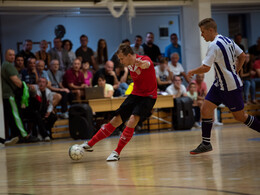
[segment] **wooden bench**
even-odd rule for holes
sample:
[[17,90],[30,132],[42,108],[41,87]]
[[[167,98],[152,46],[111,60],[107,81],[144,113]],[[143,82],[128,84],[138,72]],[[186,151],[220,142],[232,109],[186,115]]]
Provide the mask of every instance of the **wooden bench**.
[[[165,96],[159,95],[155,104],[154,108],[155,110],[153,114],[150,118],[149,120],[144,122],[144,129],[160,129],[171,128],[171,113],[169,118],[166,114],[162,112],[159,113],[161,114],[156,113],[157,109],[162,108],[171,108],[174,106],[172,96],[170,95]],[[119,108],[119,107],[126,98],[127,97],[120,97],[116,98],[111,98],[113,99],[108,98],[88,100],[83,100],[76,103],[88,103],[91,107],[94,113],[102,112],[110,112],[114,111]],[[54,125],[52,129],[52,135],[53,139],[60,138],[66,138],[70,137],[69,130],[69,124],[68,119],[64,119],[60,120],[57,120]],[[164,121],[169,121],[167,122]]]

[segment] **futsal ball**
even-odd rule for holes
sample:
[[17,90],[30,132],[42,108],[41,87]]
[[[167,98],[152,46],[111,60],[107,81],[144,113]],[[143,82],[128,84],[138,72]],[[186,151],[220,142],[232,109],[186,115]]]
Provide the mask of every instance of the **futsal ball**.
[[72,160],[78,160],[82,159],[84,154],[84,150],[80,145],[76,144],[74,145],[72,145],[69,149],[69,155]]

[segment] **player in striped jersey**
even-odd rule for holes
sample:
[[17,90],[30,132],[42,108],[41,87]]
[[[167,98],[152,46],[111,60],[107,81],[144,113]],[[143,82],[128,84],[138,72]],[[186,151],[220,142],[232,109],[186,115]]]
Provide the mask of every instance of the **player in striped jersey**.
[[242,122],[251,128],[259,132],[260,132],[260,123],[256,117],[249,115],[244,112],[244,104],[242,96],[242,82],[238,75],[239,71],[243,65],[245,60],[245,54],[232,40],[217,33],[217,25],[212,18],[206,18],[198,24],[201,31],[201,35],[207,42],[211,41],[205,58],[202,62],[201,66],[188,72],[188,77],[191,77],[195,74],[199,74],[208,72],[213,64],[214,65],[215,73],[215,80],[204,101],[201,112],[202,116],[202,143],[195,149],[189,152],[192,154],[197,154],[207,152],[212,150],[210,140],[214,111],[215,108],[222,103],[226,105],[229,108],[236,120]]

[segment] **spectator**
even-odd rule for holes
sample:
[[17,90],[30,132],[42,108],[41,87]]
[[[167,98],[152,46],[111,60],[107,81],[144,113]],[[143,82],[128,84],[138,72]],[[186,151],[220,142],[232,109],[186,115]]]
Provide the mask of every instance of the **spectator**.
[[205,78],[204,74],[197,74],[196,77],[197,78],[193,81],[192,82],[196,84],[197,91],[198,95],[198,100],[204,100],[205,97],[207,93],[207,86],[205,82],[204,81],[204,76]]
[[[92,85],[94,86],[98,84],[98,79],[99,75],[103,74],[105,77],[107,83],[112,85],[115,92],[116,94],[116,91],[119,87],[119,82],[118,82],[116,74],[114,70],[114,63],[111,61],[107,61],[104,68],[103,68],[99,70],[95,73],[93,78]],[[121,95],[119,91],[118,91],[116,95],[119,96]]]
[[125,95],[125,92],[128,88],[127,80],[128,76],[128,68],[120,64],[118,67],[115,67],[115,71],[117,78],[117,79],[119,82],[119,86],[118,90],[120,95],[123,96]]
[[84,75],[84,82],[87,86],[88,87],[92,87],[92,83],[93,75],[91,71],[89,69],[90,67],[89,62],[83,62],[82,65],[82,72]]
[[260,83],[260,59],[259,59],[255,60],[255,61],[253,65],[253,67],[256,72],[255,82],[258,83]]
[[101,75],[98,76],[98,85],[93,86],[96,87],[98,87],[96,86],[103,87],[104,89],[104,97],[112,98],[113,96],[114,91],[113,86],[107,83],[106,82],[105,76],[101,74]]
[[27,69],[22,70],[22,80],[25,81],[25,82],[30,88],[32,87],[33,89],[33,86],[31,85],[37,84],[38,80],[38,75],[36,67],[36,58],[29,58],[28,60],[28,64]]
[[76,100],[81,100],[81,97],[84,96],[84,90],[87,86],[84,82],[84,76],[82,72],[80,71],[81,65],[81,60],[77,58],[76,58],[73,63],[73,65],[71,69],[67,70],[63,78],[63,86],[70,89],[73,94],[75,94]]
[[241,44],[242,40],[242,35],[243,34],[239,33],[237,34],[236,34],[234,38],[234,42],[245,52],[245,49],[243,45]]
[[0,137],[0,143],[4,144],[5,146],[9,146],[14,145],[19,141],[19,137],[15,137],[9,140],[4,139]]
[[16,100],[15,96],[17,92],[23,88],[23,84],[22,82],[18,77],[18,72],[12,63],[14,62],[15,58],[15,54],[14,50],[10,49],[8,49],[5,53],[5,60],[2,65],[1,69],[2,87],[3,103],[4,107],[5,127],[7,130],[10,126],[12,138],[13,137],[22,136],[21,140],[25,142],[34,142],[38,141],[38,139],[29,135],[28,134],[24,128],[22,121],[20,117],[20,106],[17,106]]
[[171,55],[174,53],[178,53],[179,54],[179,58],[178,62],[181,63],[182,63],[181,47],[178,43],[178,38],[176,33],[174,33],[170,35],[170,38],[171,44],[166,47],[165,50],[165,55],[164,53],[165,57],[166,57],[170,60],[171,59]]
[[255,77],[256,73],[256,72],[253,68],[253,66],[250,60],[250,55],[248,54],[246,54],[246,58],[243,67],[241,68],[240,75],[241,79],[243,80],[243,84],[244,100],[245,104],[249,103],[248,102],[249,91],[250,89],[251,101],[254,104],[258,103],[256,101],[256,86],[255,81],[253,77]]
[[173,98],[179,98],[177,97],[187,96],[187,92],[185,87],[182,83],[182,80],[180,76],[176,75],[175,75],[173,80],[173,84],[172,84],[166,88],[166,92],[170,95],[173,95]]
[[42,136],[42,140],[45,141],[50,141],[51,133],[51,129],[57,119],[56,115],[53,112],[53,103],[52,105],[53,98],[52,93],[47,87],[48,82],[46,78],[45,77],[41,77],[38,81],[38,85],[35,86],[36,90],[36,96],[31,98],[31,102],[30,105],[27,110],[26,115],[28,118],[33,119],[33,120],[38,127],[40,135]]
[[160,65],[155,67],[156,78],[157,80],[158,87],[161,91],[165,91],[167,87],[171,84],[172,84],[173,74],[170,70],[168,66],[168,60],[167,62],[166,58],[161,58],[160,61]]
[[90,67],[94,69],[96,71],[98,70],[98,66],[97,65],[94,57],[94,53],[92,49],[88,47],[87,48],[88,41],[88,37],[85,35],[81,35],[80,38],[81,47],[79,47],[76,51],[76,55],[78,59],[80,57],[82,59],[82,63],[84,60],[84,62],[88,62],[90,63]]
[[142,46],[142,37],[140,35],[136,35],[135,39],[135,43],[130,45],[133,50],[135,54],[142,55],[144,55],[144,50]]
[[68,54],[70,61],[71,64],[70,65],[70,68],[73,62],[76,58],[76,56],[74,52],[72,51],[72,47],[73,45],[71,41],[67,39],[65,40],[63,40],[62,43],[62,48],[66,50],[68,53]]
[[257,44],[254,45],[250,47],[248,51],[250,55],[250,59],[253,64],[255,60],[260,57],[260,37],[258,37]]
[[98,46],[96,54],[96,61],[98,65],[98,69],[103,68],[104,68],[105,63],[108,61],[107,45],[106,41],[103,39],[99,39],[98,44]]
[[27,66],[28,63],[27,62],[29,58],[35,58],[35,55],[31,52],[33,43],[31,40],[28,39],[24,41],[23,45],[23,49],[19,52],[17,53],[20,54],[24,57],[24,63],[27,68]]
[[68,88],[64,88],[64,87],[62,84],[62,79],[63,75],[61,71],[59,69],[59,61],[57,60],[52,60],[50,64],[50,68],[48,71],[48,75],[50,79],[50,85],[48,88],[53,92],[55,92],[61,95],[60,106],[61,104],[61,113],[60,117],[66,119],[68,118],[68,112],[67,114],[68,106],[67,104],[68,100],[71,104],[73,98],[72,94]]
[[168,63],[169,68],[172,73],[173,71],[173,75],[183,76],[184,78],[187,82],[188,83],[190,82],[190,78],[188,78],[182,66],[178,61],[179,61],[179,54],[177,53],[172,53],[171,56],[171,61],[169,62]]
[[19,76],[18,76],[21,81],[22,79],[22,72],[24,69],[24,59],[22,55],[20,54],[18,55],[16,55],[15,58],[15,67],[17,70],[19,74]]
[[35,53],[36,59],[39,60],[43,60],[46,66],[45,68],[44,66],[45,69],[49,69],[49,65],[50,65],[51,58],[50,54],[46,52],[48,47],[48,42],[46,40],[42,40],[40,43],[40,50]]
[[158,46],[154,44],[154,34],[152,32],[148,32],[146,36],[146,42],[142,44],[142,46],[144,50],[144,54],[150,57],[150,58],[154,63],[154,65],[157,65],[161,57],[161,53],[159,48]]
[[51,48],[49,51],[50,57],[51,55],[51,60],[56,59],[58,59],[60,64],[60,70],[64,72],[68,69],[70,68],[71,62],[68,53],[68,51],[62,48],[62,43],[61,38],[57,37],[55,37],[53,43],[54,41],[54,48]]

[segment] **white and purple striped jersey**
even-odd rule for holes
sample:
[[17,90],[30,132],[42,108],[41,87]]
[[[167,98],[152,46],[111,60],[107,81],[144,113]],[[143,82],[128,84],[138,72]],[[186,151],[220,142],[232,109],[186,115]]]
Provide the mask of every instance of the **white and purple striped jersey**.
[[205,59],[202,62],[204,65],[211,66],[214,64],[215,74],[216,80],[215,78],[214,85],[219,88],[221,89],[219,90],[226,91],[231,91],[236,89],[242,87],[242,82],[236,71],[236,61],[238,56],[243,52],[236,43],[235,43],[230,39],[221,35],[217,35],[213,41],[209,45]]

